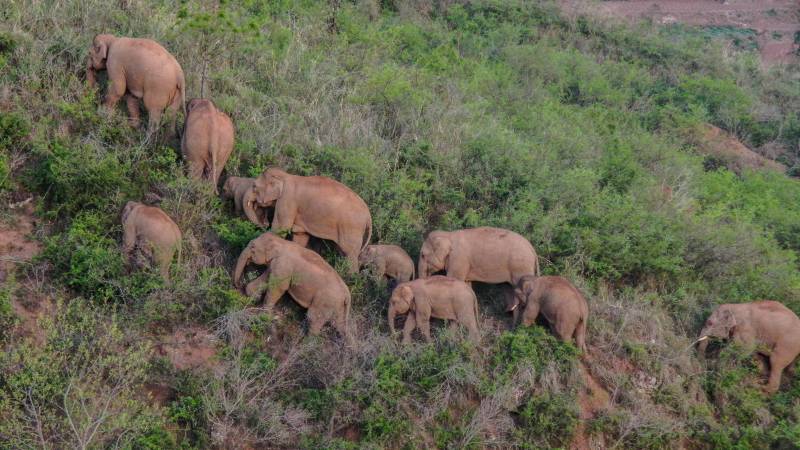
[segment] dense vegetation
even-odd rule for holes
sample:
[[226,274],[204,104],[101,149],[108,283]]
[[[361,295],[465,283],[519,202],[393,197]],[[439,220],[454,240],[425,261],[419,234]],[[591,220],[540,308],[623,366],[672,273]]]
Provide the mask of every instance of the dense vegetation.
[[[366,448],[532,448],[567,446],[576,436],[600,447],[667,448],[679,443],[696,448],[800,447],[800,379],[789,376],[777,396],[764,396],[756,362],[731,345],[702,365],[689,347],[707,313],[717,304],[772,298],[800,313],[800,185],[797,181],[800,133],[800,86],[796,69],[762,70],[754,53],[730,53],[717,41],[686,29],[624,28],[582,17],[566,18],[550,3],[517,0],[441,1],[180,1],[97,1],[0,0],[0,196],[5,204],[34,194],[44,250],[31,265],[21,265],[0,289],[0,443],[3,448],[201,448],[205,447]],[[128,128],[122,108],[110,119],[97,114],[100,93],[86,89],[83,61],[93,35],[103,32],[156,39],[174,54],[186,72],[189,96],[208,95],[235,120],[238,140],[226,174],[253,176],[275,164],[295,173],[328,175],[350,186],[371,206],[375,241],[400,244],[415,258],[426,231],[486,225],[510,228],[528,237],[542,257],[544,273],[563,274],[580,286],[590,301],[589,356],[555,340],[543,328],[509,331],[496,289],[478,285],[484,339],[476,348],[440,326],[434,343],[403,347],[387,335],[385,288],[364,275],[343,275],[353,293],[357,347],[348,348],[331,333],[324,339],[302,338],[302,309],[284,300],[274,315],[261,313],[232,287],[229,272],[238,253],[260,230],[240,218],[207,187],[187,179],[175,142],[165,137],[145,144],[143,131]],[[169,285],[150,272],[129,273],[120,252],[119,213],[125,201],[156,197],[185,233],[183,256]],[[772,148],[789,170],[733,172],[694,151],[706,122],[723,128],[754,148]],[[179,369],[156,350],[174,331],[208,327],[218,336],[216,357],[203,366]],[[12,332],[20,322],[10,306],[13,299],[31,303],[47,297],[57,304],[33,335]],[[610,395],[611,408],[585,414],[587,371]],[[157,385],[169,393],[157,402],[147,395]],[[339,269],[344,264],[330,247],[324,254]]]

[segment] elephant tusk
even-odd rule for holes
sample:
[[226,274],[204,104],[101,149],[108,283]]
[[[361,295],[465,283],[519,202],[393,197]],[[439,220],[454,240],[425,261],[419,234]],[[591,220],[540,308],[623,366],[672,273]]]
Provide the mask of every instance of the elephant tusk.
[[513,311],[517,308],[518,304],[515,304],[511,309],[510,307],[509,311]]

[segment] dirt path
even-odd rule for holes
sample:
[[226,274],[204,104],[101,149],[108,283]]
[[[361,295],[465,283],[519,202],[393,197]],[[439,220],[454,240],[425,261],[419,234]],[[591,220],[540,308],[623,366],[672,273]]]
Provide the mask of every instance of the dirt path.
[[573,440],[570,445],[570,450],[586,450],[597,447],[590,440],[585,431],[586,421],[594,419],[599,412],[606,410],[610,407],[610,395],[597,381],[591,373],[584,362],[578,365],[585,382],[585,388],[581,390],[578,396],[578,401],[580,409],[579,424]]
[[754,38],[764,64],[798,62],[798,45],[795,41],[795,33],[800,32],[800,4],[795,0],[630,0],[593,1],[575,0],[561,3],[568,11],[585,13],[602,17],[630,20],[650,19],[654,22],[666,25],[676,23],[706,27],[729,27],[743,31],[752,30],[755,34]]

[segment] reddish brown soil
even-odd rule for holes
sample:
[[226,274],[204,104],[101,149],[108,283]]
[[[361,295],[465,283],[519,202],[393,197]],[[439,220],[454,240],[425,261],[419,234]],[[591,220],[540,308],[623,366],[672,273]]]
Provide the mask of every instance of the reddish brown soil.
[[574,0],[561,3],[571,12],[586,13],[602,17],[617,18],[632,21],[643,19],[650,19],[655,23],[666,24],[679,23],[697,26],[705,26],[732,27],[755,30],[758,47],[764,64],[787,63],[798,61],[797,53],[798,45],[794,43],[794,33],[800,30],[800,4],[795,0],[658,0],[628,0],[596,1]]
[[585,433],[585,425],[587,420],[594,419],[599,412],[606,410],[610,407],[610,395],[597,381],[583,362],[579,366],[585,381],[585,388],[580,391],[578,396],[578,400],[580,411],[578,429],[574,438],[570,445],[570,450],[580,450],[589,449],[594,447],[590,442]]
[[31,197],[12,204],[4,221],[0,223],[0,284],[5,283],[13,272],[16,276],[17,286],[11,300],[13,310],[19,321],[14,332],[15,336],[32,338],[37,342],[43,343],[45,337],[42,330],[38,325],[38,320],[42,315],[51,314],[54,310],[54,304],[51,298],[43,294],[36,289],[36,282],[23,277],[20,269],[41,251],[41,245],[33,239],[36,222],[33,205],[33,198]]
[[200,368],[212,368],[217,364],[214,360],[216,353],[215,337],[209,331],[199,327],[189,327],[177,330],[170,335],[165,336],[156,346],[156,350],[160,355],[168,358],[175,368],[180,370]]
[[721,159],[731,171],[740,173],[745,169],[766,169],[778,171],[782,173],[786,172],[786,167],[774,161],[764,157],[750,149],[725,131],[712,125],[705,124],[698,132],[694,139],[696,149],[701,153]]

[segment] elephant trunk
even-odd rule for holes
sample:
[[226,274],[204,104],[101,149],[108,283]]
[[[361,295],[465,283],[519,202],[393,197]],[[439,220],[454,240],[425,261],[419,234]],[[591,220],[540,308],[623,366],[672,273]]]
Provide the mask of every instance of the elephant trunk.
[[250,261],[250,249],[246,248],[241,254],[238,260],[234,271],[233,280],[234,284],[237,288],[241,288],[241,284],[240,282],[243,274],[246,267]]
[[704,332],[700,335],[702,336],[698,341],[698,345],[697,350],[698,356],[702,357],[706,356],[705,355],[709,340],[707,335]]
[[395,322],[396,312],[393,306],[390,305],[388,311],[388,316],[389,328],[392,336],[395,334]]
[[96,84],[96,71],[93,65],[91,57],[87,57],[86,78],[88,83],[91,88],[94,88]]
[[251,187],[244,195],[242,201],[242,206],[246,216],[253,223],[260,226],[264,227],[268,227],[268,225],[266,217],[260,218],[256,210],[257,205],[256,202],[256,195],[255,191]]
[[418,271],[417,271],[419,278],[425,278],[429,277],[429,266],[425,258],[424,257],[420,257],[418,265]]

